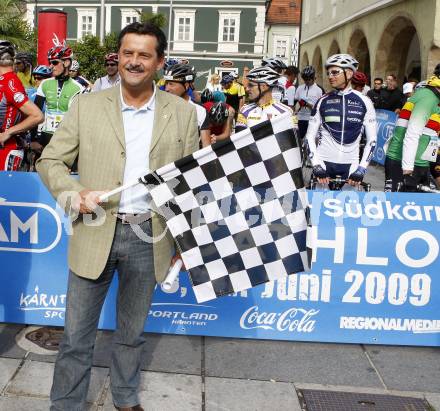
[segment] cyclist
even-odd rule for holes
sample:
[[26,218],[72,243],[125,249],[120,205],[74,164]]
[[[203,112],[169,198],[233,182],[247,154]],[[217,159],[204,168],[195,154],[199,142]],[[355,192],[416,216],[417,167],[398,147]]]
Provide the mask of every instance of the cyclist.
[[30,99],[30,100],[34,102],[36,95],[37,90],[42,80],[49,78],[52,76],[52,70],[47,66],[43,65],[39,65],[33,69],[32,72],[32,77],[35,87],[26,90],[27,94]]
[[[307,147],[313,167],[313,174],[318,180],[320,184],[329,184],[329,178],[340,177],[352,185],[359,185],[363,179],[375,148],[377,138],[376,131],[376,114],[371,100],[359,92],[351,89],[350,82],[359,64],[353,57],[347,54],[336,54],[328,58],[325,65],[330,84],[335,90],[324,95],[313,108],[306,136]],[[361,137],[365,130],[366,145],[360,162],[359,160],[359,149]]]
[[32,74],[33,54],[26,52],[19,52],[15,54],[14,63],[14,68],[18,77],[22,83],[25,89],[33,88],[35,85],[32,78]]
[[409,98],[400,112],[394,131],[387,148],[385,164],[386,191],[396,191],[403,182],[403,191],[417,191],[417,184],[428,185],[430,163],[436,163],[437,158],[438,136],[440,129],[440,63],[435,69],[434,74],[427,82],[426,86],[416,88],[415,94]]
[[297,113],[299,137],[302,141],[306,135],[312,109],[315,104],[324,93],[323,89],[316,84],[315,80],[316,76],[316,72],[313,66],[307,66],[302,70],[301,75],[304,83],[297,88],[294,99],[295,101],[295,105],[298,104],[299,108]]
[[351,80],[351,84],[353,89],[364,94],[364,89],[368,82],[368,78],[367,77],[363,72],[357,71],[353,74],[353,76]]
[[120,83],[120,77],[118,71],[118,65],[119,59],[117,53],[109,53],[105,55],[104,61],[105,65],[105,69],[107,73],[106,76],[101,77],[96,80],[93,86],[93,91],[98,91],[107,89],[116,85]]
[[234,109],[237,114],[244,104],[244,98],[245,94],[239,84],[235,82],[234,76],[230,74],[225,74],[222,78],[220,82],[223,88],[223,92],[226,98],[226,103],[230,105]]
[[78,61],[73,59],[70,67],[69,70],[69,76],[80,84],[84,87],[85,91],[91,91],[91,84],[87,79],[80,75],[80,65]]
[[36,105],[30,101],[21,82],[13,69],[15,52],[15,48],[13,44],[6,40],[0,40],[0,171],[15,171],[19,168],[24,156],[21,139],[25,132],[43,121],[43,115]]
[[175,64],[170,67],[164,76],[165,82],[165,90],[170,93],[179,97],[181,97],[194,106],[197,112],[198,127],[202,145],[204,147],[210,144],[210,138],[209,125],[205,108],[193,102],[190,97],[189,90],[194,90],[194,82],[196,77],[196,73],[194,67],[187,64]]
[[279,58],[263,58],[261,64],[262,67],[270,67],[280,75],[277,82],[272,88],[272,97],[275,102],[279,103],[284,101],[285,97],[287,78],[282,75],[287,68],[286,64]]
[[232,133],[233,129],[233,120],[235,116],[235,112],[233,108],[224,102],[211,100],[204,103],[203,106],[206,110],[208,114],[208,118],[210,134],[210,139],[211,145],[217,141],[225,139],[230,137]]
[[45,121],[42,128],[41,133],[37,135],[37,128],[34,129],[32,135],[32,148],[39,153],[46,146],[68,110],[73,100],[76,96],[84,91],[84,87],[74,80],[69,77],[69,70],[72,60],[72,52],[71,48],[65,45],[58,45],[50,49],[48,53],[48,61],[53,73],[53,77],[42,81],[38,88],[35,103],[41,110],[46,105],[45,116]]
[[261,122],[288,112],[293,116],[293,110],[286,105],[275,101],[272,94],[272,89],[277,87],[280,74],[271,68],[266,66],[251,69],[246,77],[248,81],[246,88],[246,92],[251,103],[242,107],[238,116],[235,131],[238,132]]
[[286,104],[293,109],[294,105],[296,89],[297,78],[299,71],[296,66],[288,66],[284,74],[287,80],[285,86],[285,92],[284,99],[283,103]]

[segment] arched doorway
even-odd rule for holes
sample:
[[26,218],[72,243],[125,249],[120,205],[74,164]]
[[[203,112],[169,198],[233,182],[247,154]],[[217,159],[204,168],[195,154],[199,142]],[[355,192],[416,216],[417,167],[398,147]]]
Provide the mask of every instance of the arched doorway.
[[313,56],[312,63],[312,65],[316,71],[316,81],[319,85],[323,85],[323,63],[321,50],[319,46],[315,49]]
[[339,45],[337,41],[335,40],[333,40],[331,44],[328,52],[328,56],[326,57],[329,57],[335,54],[339,54],[341,53]]
[[385,28],[380,40],[376,56],[375,69],[375,74],[384,77],[390,74],[395,74],[398,78],[398,80],[401,84],[405,79],[412,78],[421,79],[421,62],[420,43],[416,28],[410,18],[403,16],[398,16],[391,20]]
[[365,73],[369,78],[371,77],[370,58],[370,54],[367,40],[365,35],[363,31],[359,29],[356,29],[351,36],[348,48],[348,53],[355,57],[359,62],[359,70]]
[[305,66],[309,65],[309,60],[308,53],[306,52],[304,52],[302,56],[301,63],[300,61],[300,65],[301,71]]

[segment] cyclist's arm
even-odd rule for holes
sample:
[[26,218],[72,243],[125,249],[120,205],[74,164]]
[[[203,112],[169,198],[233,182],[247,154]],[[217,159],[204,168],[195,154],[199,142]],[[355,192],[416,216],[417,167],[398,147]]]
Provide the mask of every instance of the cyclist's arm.
[[247,119],[242,112],[239,112],[236,123],[235,128],[235,132],[237,133],[247,128]]
[[[42,88],[42,83],[41,83],[37,90],[34,102],[40,111],[43,111],[44,106],[46,102],[46,98]],[[38,129],[39,128],[35,127],[30,131],[31,137],[31,141],[37,141],[37,135]]]
[[44,120],[44,116],[40,109],[30,100],[20,107],[20,111],[24,114],[25,118],[17,124],[10,128],[9,131],[12,135],[18,134],[31,129],[39,124]]
[[377,138],[376,115],[374,107],[371,101],[367,96],[363,99],[367,109],[364,119],[364,129],[366,138],[366,142],[365,147],[362,158],[359,164],[362,167],[366,169],[373,155],[376,146]]
[[209,123],[207,114],[205,109],[204,116],[200,130],[200,137],[202,145],[202,147],[205,147],[211,144],[210,132],[209,127]]
[[423,130],[431,113],[427,109],[427,105],[423,104],[419,101],[414,107],[410,118],[408,124],[407,130],[403,141],[402,164],[402,169],[405,174],[410,174],[414,168],[414,164],[418,146],[419,139],[423,133]]
[[322,118],[320,114],[320,110],[321,100],[315,106],[312,111],[308,126],[307,132],[305,138],[306,141],[308,154],[313,166],[321,165],[325,170],[325,164],[320,158],[317,152],[316,138],[322,123]]
[[218,135],[215,135],[216,141],[222,140],[226,139],[230,137],[232,133],[232,126],[233,120],[235,116],[235,110],[231,107],[227,110],[229,111],[229,115],[224,125],[222,133]]

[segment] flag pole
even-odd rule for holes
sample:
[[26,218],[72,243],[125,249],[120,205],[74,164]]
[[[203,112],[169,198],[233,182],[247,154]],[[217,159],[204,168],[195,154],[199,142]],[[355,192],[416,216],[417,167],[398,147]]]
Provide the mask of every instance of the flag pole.
[[167,55],[167,59],[171,58],[170,57],[170,53],[171,35],[172,15],[173,7],[173,0],[170,0],[169,9],[168,28],[168,36]]
[[105,0],[101,0],[100,13],[100,44],[102,45],[104,44],[105,30]]

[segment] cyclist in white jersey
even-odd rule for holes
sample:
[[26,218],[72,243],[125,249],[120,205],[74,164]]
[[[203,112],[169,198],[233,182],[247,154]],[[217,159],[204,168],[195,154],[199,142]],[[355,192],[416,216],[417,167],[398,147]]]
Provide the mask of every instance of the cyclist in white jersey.
[[285,100],[287,78],[282,75],[287,68],[286,64],[279,58],[263,58],[261,65],[264,67],[269,67],[278,73],[279,77],[276,83],[272,88],[272,97],[275,102],[279,103]]
[[[359,92],[351,88],[350,82],[359,64],[352,56],[345,54],[338,54],[329,57],[325,65],[330,84],[335,90],[325,95],[316,103],[312,111],[306,136],[307,145],[309,156],[313,166],[313,172],[320,184],[328,184],[330,178],[339,176],[343,179],[348,179],[348,183],[352,185],[359,185],[363,179],[375,148],[377,138],[376,131],[376,116],[374,107],[370,99]],[[364,131],[366,136],[366,145],[360,161],[359,144]]]
[[94,84],[93,91],[97,91],[107,89],[119,84],[120,78],[118,71],[118,63],[119,59],[117,53],[110,53],[105,55],[105,67],[107,75],[97,79]]
[[[244,129],[285,113],[290,113],[293,117],[293,111],[285,104],[277,102],[273,99],[272,90],[278,83],[280,74],[271,68],[266,66],[251,69],[246,77],[248,81],[246,88],[246,92],[251,103],[243,106],[239,113],[236,124],[235,131],[238,132]],[[293,118],[292,120],[292,129],[293,127]]]
[[295,93],[294,104],[299,104],[299,108],[297,114],[299,134],[300,139],[303,140],[306,134],[308,125],[313,107],[324,92],[322,88],[316,84],[315,80],[316,76],[316,72],[313,66],[307,66],[301,71],[301,76],[304,84],[299,85]]
[[184,99],[195,107],[197,114],[198,126],[201,143],[203,147],[207,146],[211,144],[211,138],[209,128],[209,124],[206,109],[200,105],[197,104],[192,101],[189,94],[191,90],[194,90],[194,83],[196,76],[195,68],[187,64],[176,64],[169,67],[164,76],[165,84],[165,91]]

